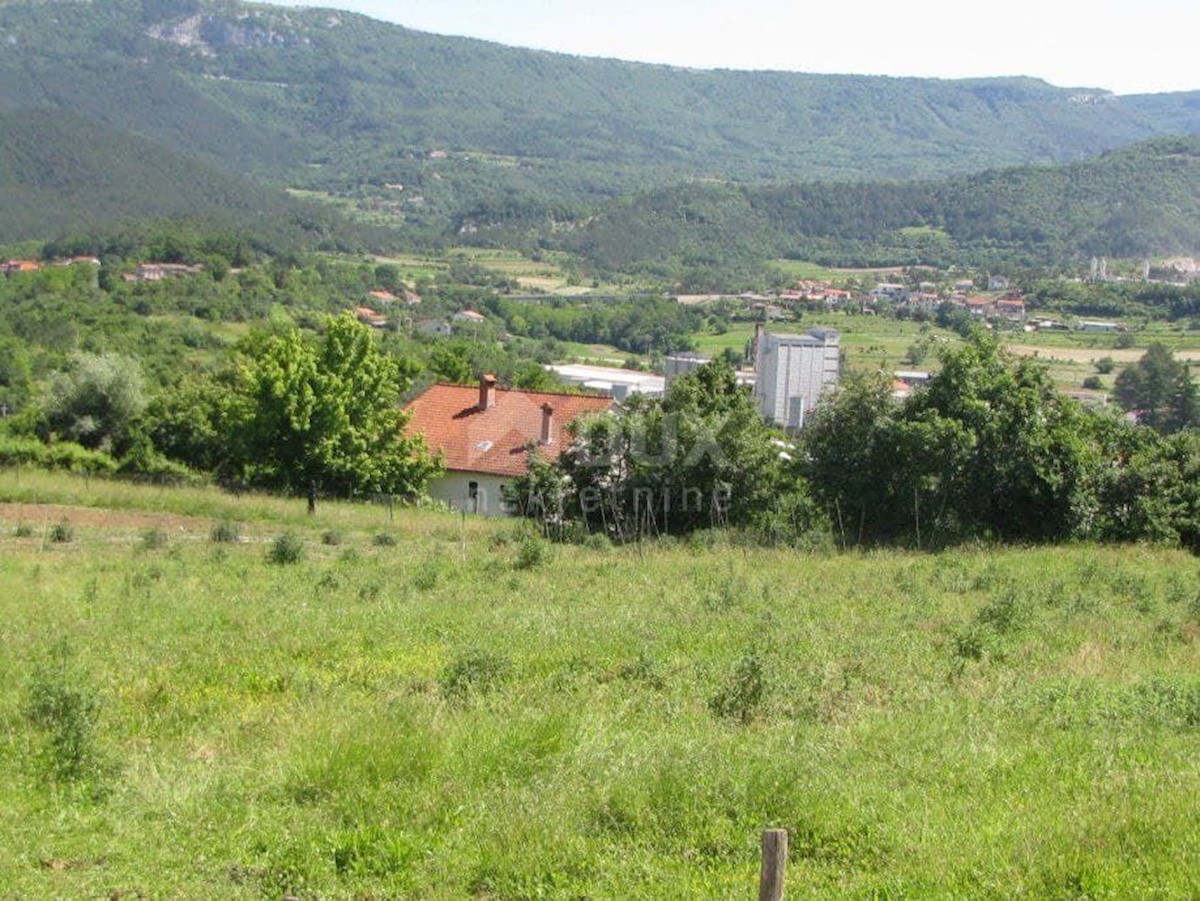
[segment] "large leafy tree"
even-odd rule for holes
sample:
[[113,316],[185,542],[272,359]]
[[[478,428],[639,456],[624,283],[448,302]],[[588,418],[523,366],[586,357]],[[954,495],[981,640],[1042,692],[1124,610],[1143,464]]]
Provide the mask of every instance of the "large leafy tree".
[[118,454],[127,449],[133,424],[146,405],[144,380],[137,360],[114,353],[97,354],[79,353],[73,356],[69,368],[52,376],[42,399],[43,429],[49,434],[68,439],[89,448]]
[[807,497],[794,475],[785,442],[767,426],[747,393],[738,386],[730,366],[717,360],[675,381],[663,400],[636,398],[621,415],[603,415],[575,424],[573,443],[554,465],[535,460],[527,476],[515,482],[512,500],[523,512],[553,525],[574,521],[622,541],[659,533],[678,534],[716,525],[763,525],[774,533],[781,525],[794,534],[811,525]]
[[286,489],[304,489],[315,480],[324,490],[345,496],[369,492],[408,493],[419,491],[436,468],[420,439],[405,434],[406,416],[399,403],[412,375],[398,359],[381,354],[369,330],[347,314],[329,321],[320,343],[310,343],[296,330],[268,336],[251,344],[240,366],[238,382],[243,404],[234,411],[237,445],[251,481]]
[[1123,409],[1137,412],[1139,422],[1165,434],[1200,424],[1200,396],[1186,363],[1176,360],[1168,349],[1160,343],[1153,343],[1138,362],[1124,369],[1115,380],[1115,397]]
[[314,342],[294,329],[255,335],[242,344],[236,365],[215,378],[185,383],[155,406],[149,430],[158,448],[177,460],[253,484],[302,493],[315,481],[323,492],[346,496],[368,493],[418,494],[438,468],[420,438],[406,434],[407,415],[400,405],[413,373],[407,363],[381,353],[369,329],[347,315],[328,320],[323,336]]
[[925,389],[902,404],[892,400],[884,383],[849,383],[804,431],[812,490],[827,504],[844,540],[869,542],[903,540],[946,541],[979,534],[1009,539],[1055,539],[1087,530],[1095,510],[1091,477],[1099,460],[1088,439],[1092,421],[1071,401],[1055,392],[1044,370],[1029,361],[1016,362],[1002,353],[993,339],[978,333],[963,347],[943,354],[942,368]]

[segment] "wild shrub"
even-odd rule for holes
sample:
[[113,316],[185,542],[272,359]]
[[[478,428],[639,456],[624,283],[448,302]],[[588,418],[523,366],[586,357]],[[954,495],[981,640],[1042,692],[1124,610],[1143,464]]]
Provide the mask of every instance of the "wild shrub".
[[337,546],[342,544],[343,540],[342,534],[336,530],[327,530],[322,535],[322,544],[329,546]]
[[238,523],[227,520],[224,520],[214,525],[210,533],[210,540],[215,543],[233,543],[240,540],[241,527]]
[[723,718],[736,719],[745,724],[751,721],[761,705],[765,689],[764,673],[762,663],[756,654],[751,653],[740,658],[733,666],[720,690],[709,700],[709,708],[716,715]]
[[48,534],[49,540],[54,543],[68,543],[73,541],[75,536],[74,527],[69,521],[64,519],[50,527]]
[[395,536],[390,533],[385,532],[381,532],[374,535],[372,539],[372,544],[377,547],[394,547],[397,543]]
[[546,562],[549,556],[549,546],[545,540],[535,535],[528,535],[522,539],[518,549],[515,565],[517,569],[527,570],[536,568]]
[[22,522],[18,522],[13,532],[14,537],[25,538],[33,536],[34,530],[30,524]]
[[155,528],[147,529],[142,535],[141,545],[144,550],[154,550],[163,548],[168,544],[169,538],[167,531],[161,528]]
[[55,646],[46,658],[34,665],[27,690],[24,711],[26,719],[42,733],[44,740],[38,761],[45,778],[52,783],[70,785],[89,783],[97,791],[103,768],[95,740],[96,726],[100,709],[99,698],[90,687],[84,674],[75,667],[71,648],[64,642]]
[[665,681],[659,672],[657,665],[653,658],[642,652],[634,659],[623,664],[618,671],[619,677],[624,681],[643,684],[656,690],[660,690],[665,686]]
[[305,548],[303,540],[293,532],[288,531],[280,535],[273,541],[268,554],[268,560],[272,563],[280,565],[297,564],[305,558]]
[[425,561],[418,566],[413,578],[413,587],[420,591],[430,591],[442,580],[443,568],[439,561],[435,559]]
[[511,667],[507,658],[482,649],[474,648],[460,654],[443,668],[438,680],[441,694],[448,699],[461,699],[468,696],[486,693],[500,686],[507,677]]

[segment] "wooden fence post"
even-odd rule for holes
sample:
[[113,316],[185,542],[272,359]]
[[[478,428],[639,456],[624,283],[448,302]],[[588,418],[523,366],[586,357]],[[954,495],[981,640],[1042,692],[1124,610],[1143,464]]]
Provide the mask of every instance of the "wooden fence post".
[[759,901],[782,901],[784,894],[786,867],[788,852],[788,834],[786,829],[768,829],[762,833],[762,860],[759,893]]

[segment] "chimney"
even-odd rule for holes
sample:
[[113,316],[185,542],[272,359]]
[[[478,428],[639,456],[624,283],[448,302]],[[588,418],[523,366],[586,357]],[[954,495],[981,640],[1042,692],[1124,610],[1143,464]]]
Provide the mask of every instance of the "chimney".
[[553,443],[553,407],[548,403],[544,403],[541,408],[542,413],[541,432],[540,444],[544,445],[548,445]]
[[480,383],[478,409],[482,411],[490,409],[496,402],[496,377],[492,374],[486,374],[482,376]]

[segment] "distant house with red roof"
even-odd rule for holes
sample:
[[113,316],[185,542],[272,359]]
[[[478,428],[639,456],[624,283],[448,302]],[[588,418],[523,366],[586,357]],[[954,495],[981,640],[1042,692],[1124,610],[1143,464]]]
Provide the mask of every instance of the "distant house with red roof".
[[546,460],[555,461],[571,441],[566,427],[581,416],[606,412],[614,405],[611,397],[538,392],[497,388],[495,376],[485,375],[478,386],[438,384],[427,389],[406,408],[411,413],[408,432],[422,435],[428,448],[442,457],[446,472],[429,486],[431,496],[464,511],[488,515],[508,515],[501,489],[528,470],[528,451],[535,446]]
[[373,328],[385,328],[388,324],[387,317],[376,311],[370,308],[361,306],[355,308],[354,312],[357,319],[361,322]]

